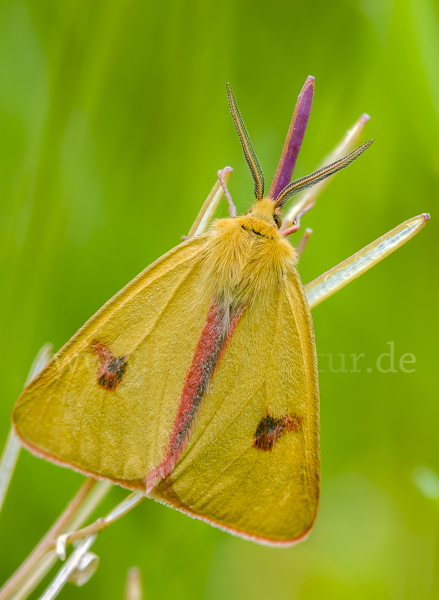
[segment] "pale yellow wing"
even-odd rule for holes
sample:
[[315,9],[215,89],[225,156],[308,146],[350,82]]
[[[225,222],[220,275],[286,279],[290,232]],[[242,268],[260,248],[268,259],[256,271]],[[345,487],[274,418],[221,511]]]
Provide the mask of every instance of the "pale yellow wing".
[[187,368],[190,364],[208,309],[209,299],[202,295],[203,285],[200,270],[205,248],[209,238],[207,234],[183,243],[165,255],[149,267],[106,304],[64,347],[52,360],[44,371],[26,389],[18,400],[13,416],[17,432],[26,446],[33,452],[81,471],[110,479],[132,489],[144,489],[146,473],[159,463],[168,444]]
[[[299,275],[294,271],[278,293],[275,301],[265,314],[255,306],[245,312],[212,379],[208,392],[205,396],[190,440],[176,468],[153,492],[155,498],[236,534],[273,544],[290,544],[304,537],[311,527],[316,515],[319,493],[319,405],[316,358],[311,318]],[[272,449],[256,434],[265,429],[272,432],[276,422],[287,426],[271,435],[275,439]]]

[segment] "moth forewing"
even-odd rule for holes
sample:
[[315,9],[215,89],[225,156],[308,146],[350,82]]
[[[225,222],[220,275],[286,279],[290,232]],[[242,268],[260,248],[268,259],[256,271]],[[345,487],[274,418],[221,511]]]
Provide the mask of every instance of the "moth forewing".
[[[14,409],[13,418],[17,432],[25,446],[35,453],[72,467],[82,472],[107,478],[131,489],[145,489],[146,473],[160,462],[178,404],[182,382],[202,328],[208,306],[202,307],[200,269],[206,239],[206,234],[183,243],[150,266],[93,316],[51,361],[46,369],[25,389]],[[108,375],[114,374],[122,357],[126,357],[126,368],[116,386],[108,387],[102,371],[104,365]],[[96,344],[102,344],[114,357],[105,366],[96,350]],[[185,327],[180,327],[183,314]],[[75,370],[69,368],[72,363],[76,364]]]
[[[319,498],[319,407],[316,360],[311,319],[298,274],[293,271],[287,276],[285,284],[277,289],[269,304],[261,303],[246,310],[215,373],[191,438],[175,469],[153,492],[155,498],[235,534],[268,544],[283,545],[293,544],[304,537],[314,522]],[[267,440],[265,444],[257,445],[257,433],[262,426]]]

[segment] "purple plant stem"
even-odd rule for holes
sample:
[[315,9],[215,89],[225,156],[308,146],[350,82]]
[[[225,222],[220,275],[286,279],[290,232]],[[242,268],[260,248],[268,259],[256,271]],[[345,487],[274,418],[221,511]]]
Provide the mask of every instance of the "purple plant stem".
[[299,95],[284,145],[279,163],[268,195],[271,199],[275,200],[284,187],[290,183],[293,172],[305,133],[311,110],[314,90],[314,77],[309,76],[306,81]]

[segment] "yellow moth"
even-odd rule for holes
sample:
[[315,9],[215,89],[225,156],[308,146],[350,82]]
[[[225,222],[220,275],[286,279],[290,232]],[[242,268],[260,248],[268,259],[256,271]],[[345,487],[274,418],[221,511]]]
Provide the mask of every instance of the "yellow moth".
[[309,116],[313,93],[313,79],[309,77],[298,100],[278,169],[268,195],[264,194],[264,177],[230,87],[226,86],[232,115],[254,183],[256,202],[244,216],[238,216],[224,181],[218,173],[230,206],[230,218],[216,220],[206,233],[188,239],[153,263],[97,312],[55,356],[38,377],[26,388],[14,408],[13,421],[22,443],[35,454],[95,477],[108,479],[245,538],[273,545],[290,545],[304,538],[315,521],[319,496],[319,400],[316,355],[311,316],[301,281],[295,267],[299,256],[287,238],[299,228],[299,219],[282,231],[280,212],[288,199],[348,165],[372,143],[368,142],[342,159],[290,184],[291,176]]

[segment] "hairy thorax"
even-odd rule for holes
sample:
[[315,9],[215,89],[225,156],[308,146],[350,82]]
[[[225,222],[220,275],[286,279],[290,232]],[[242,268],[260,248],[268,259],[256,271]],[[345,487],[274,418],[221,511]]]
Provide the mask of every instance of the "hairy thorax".
[[296,251],[282,235],[274,224],[271,213],[267,210],[262,201],[254,206],[247,215],[231,219],[223,219],[215,221],[208,235],[212,236],[206,256],[204,273],[207,280],[207,289],[212,290],[217,300],[236,307],[250,306],[255,303],[268,303],[279,289],[288,273],[293,270],[297,260]]

